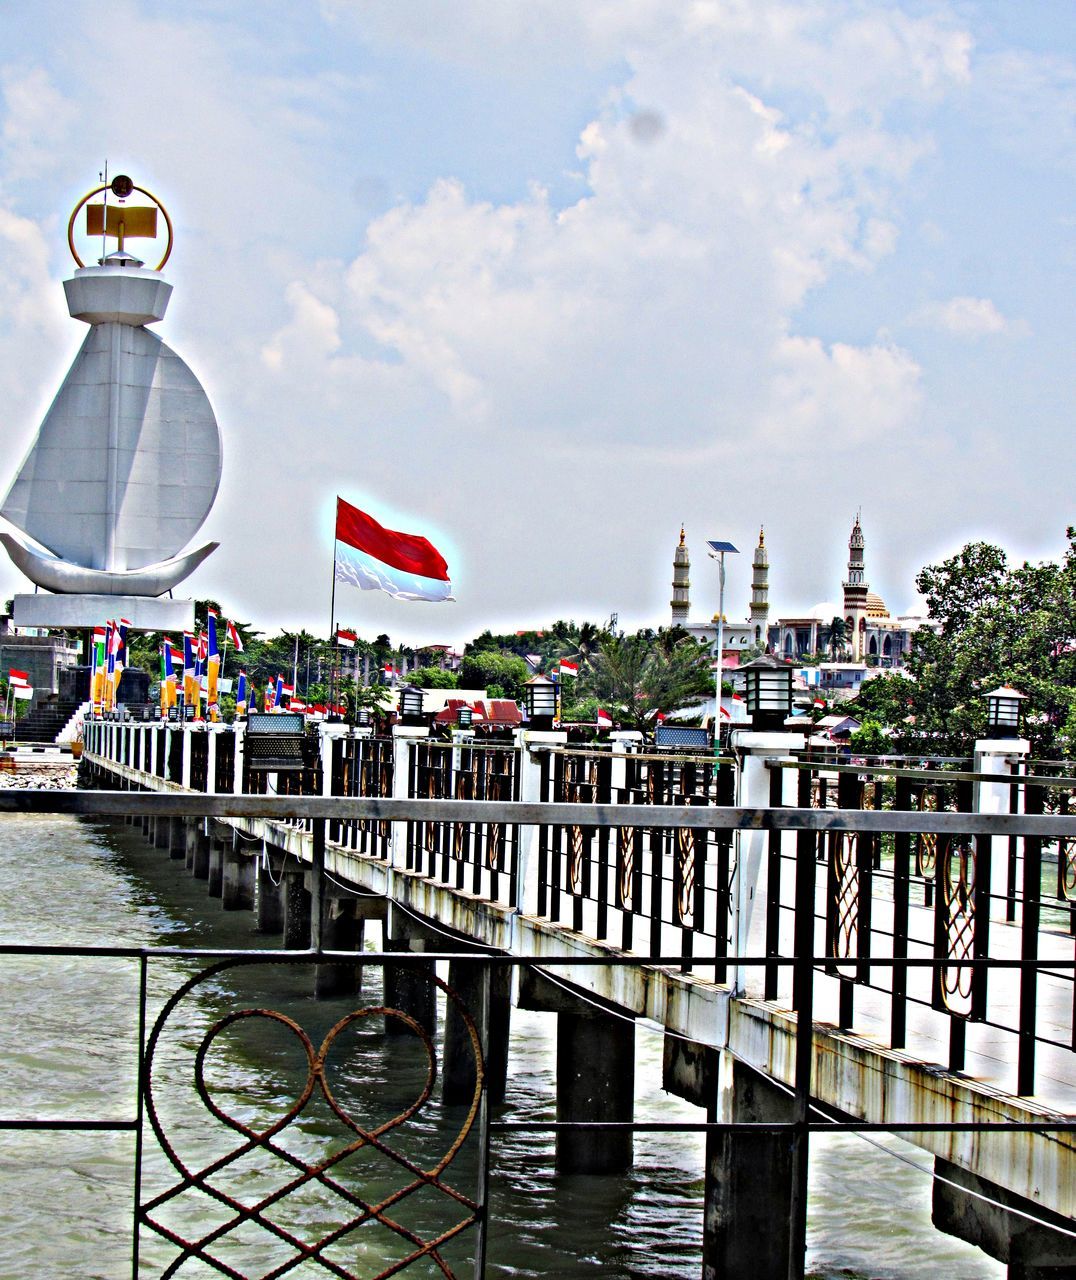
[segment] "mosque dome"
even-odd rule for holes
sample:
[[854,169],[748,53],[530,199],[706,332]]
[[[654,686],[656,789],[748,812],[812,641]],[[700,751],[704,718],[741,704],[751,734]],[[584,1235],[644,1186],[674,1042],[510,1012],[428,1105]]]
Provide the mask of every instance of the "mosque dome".
[[875,593],[868,592],[866,598],[866,606],[867,616],[873,618],[888,618],[890,615],[883,599]]

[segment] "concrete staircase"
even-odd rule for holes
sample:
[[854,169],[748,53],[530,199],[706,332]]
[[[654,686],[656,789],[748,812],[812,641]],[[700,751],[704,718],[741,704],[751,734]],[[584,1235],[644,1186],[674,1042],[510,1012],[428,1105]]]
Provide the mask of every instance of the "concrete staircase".
[[55,694],[50,694],[40,701],[36,701],[28,714],[16,724],[15,742],[55,744],[80,707],[80,702],[72,700],[62,700]]

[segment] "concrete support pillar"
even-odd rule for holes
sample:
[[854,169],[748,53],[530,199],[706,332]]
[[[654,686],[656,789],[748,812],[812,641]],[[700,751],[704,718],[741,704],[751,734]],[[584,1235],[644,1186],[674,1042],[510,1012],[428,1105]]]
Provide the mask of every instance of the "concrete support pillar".
[[[432,1036],[436,1030],[436,986],[431,980],[435,967],[433,963],[416,957],[403,962],[386,963],[384,967],[384,1004],[409,1015]],[[385,1028],[387,1035],[411,1035],[411,1031],[396,1018],[385,1018]],[[401,952],[410,951],[407,938],[385,938],[384,951]]]
[[222,891],[222,905],[225,910],[253,910],[255,903],[254,881],[254,858],[242,856],[236,848],[225,844],[223,850]]
[[284,884],[281,870],[274,872],[272,866],[258,860],[256,882],[256,909],[257,931],[261,933],[279,935],[284,932]]
[[193,874],[198,838],[201,831],[202,823],[196,819],[184,819],[184,859],[186,869]]
[[209,861],[210,839],[206,831],[205,823],[195,819],[194,826],[194,844],[190,868],[195,879],[207,880],[209,876]]
[[[704,1201],[703,1280],[729,1280],[749,1275],[754,1280],[785,1280],[790,1273],[792,1192],[792,1137],[790,1131],[754,1132],[710,1132],[707,1137]],[[733,1065],[731,1094],[726,1094],[725,1120],[735,1123],[787,1121],[792,1120],[792,1100],[755,1072],[738,1064]]]
[[[364,933],[364,923],[355,916],[353,898],[333,897],[326,900],[323,911],[322,930],[322,948],[327,950],[356,952],[361,950]],[[361,983],[361,966],[356,962],[316,964],[315,981],[315,997],[320,998],[355,995]]]
[[212,836],[209,841],[208,864],[208,892],[211,897],[221,897],[223,890],[223,871],[225,843],[218,837]]
[[[634,1023],[621,1016],[604,1013],[580,1002],[580,1012],[559,1012],[557,1040],[557,1122],[630,1122],[633,1118],[634,1088]],[[633,1137],[631,1131],[602,1131],[558,1130],[556,1137],[556,1169],[562,1173],[615,1174],[631,1167],[633,1159]]]
[[183,860],[186,856],[186,833],[185,820],[178,817],[173,817],[166,820],[168,825],[168,846],[170,858],[174,860]]
[[170,829],[171,819],[164,817],[152,817],[153,842],[154,847],[164,850],[168,849],[170,844]]
[[1076,1242],[1071,1237],[1072,1221],[943,1159],[936,1158],[931,1220],[936,1228],[975,1245],[992,1257],[1007,1264],[1007,1280],[1076,1280]]
[[311,896],[305,886],[303,873],[299,871],[289,871],[284,874],[282,885],[284,893],[284,910],[283,941],[284,948],[288,950],[302,950],[310,947],[310,936]]
[[[991,846],[989,918],[1016,920],[1016,899],[1020,887],[1014,884],[1019,837],[995,839]],[[977,740],[974,746],[973,771],[1006,778],[1023,768],[1022,762],[1030,754],[1030,743],[1024,738]],[[973,784],[973,808],[978,814],[1009,814],[1016,789],[1008,783],[980,781]],[[1017,811],[1023,812],[1022,794],[1016,794]]]
[[[511,969],[506,965],[484,966],[480,960],[454,960],[449,964],[448,985],[460,998],[476,1025],[480,1038],[485,1040],[485,1069],[489,1101],[495,1105],[504,1101],[507,1073],[510,1003]],[[445,1105],[467,1104],[472,1100],[475,1083],[475,1062],[469,1030],[457,1005],[451,999],[447,1001],[443,1049],[442,1094]],[[481,1001],[484,968],[488,972],[490,985],[488,1026],[482,1028]]]

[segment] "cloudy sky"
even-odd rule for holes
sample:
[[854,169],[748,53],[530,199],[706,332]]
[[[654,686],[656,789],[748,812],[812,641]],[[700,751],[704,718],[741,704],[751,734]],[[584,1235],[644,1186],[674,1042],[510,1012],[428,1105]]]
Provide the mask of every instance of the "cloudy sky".
[[[765,524],[775,612],[791,613],[838,596],[853,515],[862,507],[869,582],[897,612],[913,606],[916,569],[976,537],[999,541],[1018,557],[1057,555],[1073,519],[1074,288],[1076,205],[1076,8],[1070,0],[862,3],[809,0],[329,0],[301,5],[276,0],[41,0],[0,8],[0,401],[12,474],[85,332],[63,307],[66,216],[107,163],[160,194],[176,222],[172,308],[158,331],[191,365],[209,392],[225,435],[225,478],[203,534],[223,544],[189,586],[261,626],[328,630],[334,502],[338,492],[394,528],[427,534],[449,560],[458,602],[423,606],[341,588],[336,611],[344,624],[414,642],[461,641],[486,626],[520,628],[567,616],[637,626],[667,621],[672,553],[683,521],[693,556],[693,606],[704,617],[716,608],[716,568],[701,554],[705,538],[727,538],[748,552]],[[728,614],[746,613],[750,556],[729,563]],[[3,567],[0,591],[24,589],[14,568]]]

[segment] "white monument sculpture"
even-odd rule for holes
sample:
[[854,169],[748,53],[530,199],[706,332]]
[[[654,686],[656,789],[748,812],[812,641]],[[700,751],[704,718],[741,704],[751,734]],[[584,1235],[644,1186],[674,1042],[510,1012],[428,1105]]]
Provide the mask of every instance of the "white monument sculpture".
[[[189,366],[145,326],[162,320],[173,288],[160,273],[172,249],[172,224],[162,204],[149,192],[123,175],[87,194],[71,214],[67,238],[78,269],[64,285],[70,315],[91,327],[0,508],[0,514],[24,536],[0,531],[0,538],[16,566],[43,592],[15,596],[15,624],[33,626],[90,627],[109,617],[126,617],[134,629],[191,629],[194,603],[171,598],[171,591],[219,545],[213,541],[180,555],[204,522],[215,499],[221,476],[221,438],[209,400]],[[86,235],[116,238],[118,248],[85,267],[75,245],[76,218],[86,208]],[[158,236],[158,212],[163,216],[168,242],[157,268],[150,270],[125,247],[129,238]],[[153,201],[153,206],[126,203],[135,191]]]

